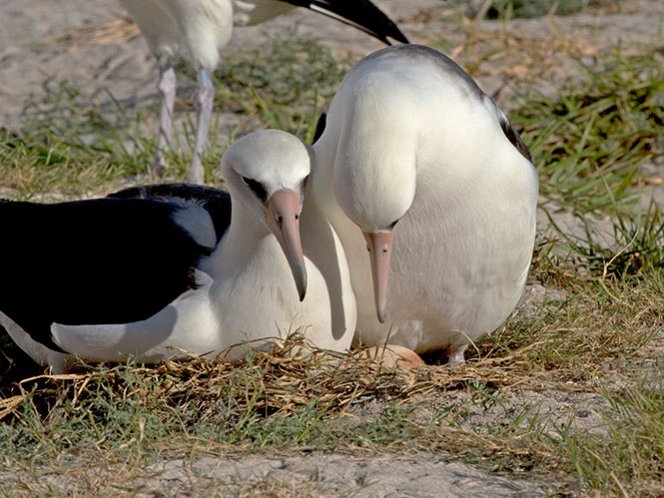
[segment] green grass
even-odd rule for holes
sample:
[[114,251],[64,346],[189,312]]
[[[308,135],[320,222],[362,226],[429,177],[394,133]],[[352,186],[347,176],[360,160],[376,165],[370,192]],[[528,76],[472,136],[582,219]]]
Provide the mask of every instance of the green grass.
[[[660,366],[648,383],[643,382],[635,388],[606,395],[612,410],[611,416],[606,418],[608,436],[604,438],[593,438],[583,434],[570,435],[563,441],[564,447],[568,450],[582,482],[594,489],[600,494],[617,494],[646,496],[661,493],[664,474],[664,398],[660,379],[664,378],[664,369]],[[660,386],[653,386],[652,382],[659,382]],[[634,482],[639,483],[636,490],[633,486]]]
[[[590,276],[602,279],[621,279],[650,271],[659,272],[664,271],[664,217],[660,207],[652,200],[646,210],[614,216],[609,233],[594,226],[593,221],[578,213],[574,213],[583,229],[582,236],[568,233],[556,223],[555,219],[549,215],[549,221],[560,238],[556,243],[548,245],[538,256],[542,259],[548,259],[547,266],[550,270],[561,261],[560,253],[565,254],[567,260],[577,265],[577,271],[586,270]],[[552,254],[552,248],[557,245],[558,254]]]
[[491,19],[506,18],[508,19],[513,17],[520,18],[534,18],[544,16],[550,14],[563,16],[573,14],[584,8],[591,2],[588,0],[527,0],[496,0],[491,3],[486,16]]
[[[459,370],[433,366],[417,372],[380,371],[357,359],[330,361],[317,357],[307,360],[278,355],[258,355],[241,366],[201,362],[173,364],[151,369],[130,364],[87,370],[72,378],[43,378],[23,384],[22,402],[0,426],[0,446],[9,467],[36,460],[46,465],[65,460],[85,458],[104,465],[119,465],[131,461],[152,462],[183,454],[193,445],[206,454],[298,453],[302,451],[342,451],[365,455],[395,451],[416,454],[444,454],[475,464],[488,471],[545,478],[574,475],[589,489],[616,492],[618,484],[646,492],[651,484],[664,476],[659,461],[664,434],[653,427],[661,420],[661,386],[643,381],[642,370],[628,365],[639,360],[656,332],[664,330],[664,298],[662,276],[641,274],[642,284],[635,290],[633,281],[608,282],[611,298],[594,282],[578,282],[565,301],[548,301],[534,322],[520,324],[517,317],[480,344],[480,356],[471,356],[469,365]],[[536,404],[520,408],[512,403],[522,392],[563,393],[570,391],[602,394],[606,432],[592,435],[573,424],[576,408],[559,408],[555,416],[540,411]],[[661,379],[664,369],[655,363],[650,379]],[[608,380],[618,370],[622,380],[613,388]],[[619,469],[603,456],[609,453],[622,464]],[[618,481],[602,479],[607,472],[615,472]],[[638,436],[638,444],[627,443]]]
[[248,52],[233,54],[215,73],[218,90],[217,99],[223,109],[228,108],[257,118],[262,126],[281,129],[293,133],[309,143],[313,137],[318,116],[334,94],[339,83],[352,64],[348,58],[339,59],[328,49],[319,43],[312,40],[289,37],[272,39],[270,43]]
[[617,50],[604,55],[607,59],[601,69],[584,67],[583,80],[563,86],[554,98],[539,94],[528,96],[512,115],[513,124],[523,131],[522,136],[531,149],[540,177],[540,191],[545,200],[542,207],[561,206],[575,213],[603,213],[614,214],[631,210],[634,197],[633,185],[640,166],[664,153],[661,130],[664,125],[664,70],[660,58],[654,53],[629,57]]
[[[24,126],[19,130],[0,130],[0,170],[4,188],[11,189],[12,197],[25,200],[42,199],[44,192],[54,194],[56,199],[107,192],[122,179],[147,173],[155,151],[156,109],[133,111],[122,108],[117,102],[102,103],[69,81],[49,81],[44,83],[41,92],[26,103]],[[225,125],[223,116],[214,118],[210,132],[210,147],[205,156],[206,176],[212,184],[221,184],[218,171],[219,159],[231,139],[259,128],[278,128],[292,132],[304,140],[311,141],[319,114],[350,65],[350,60],[335,58],[329,50],[316,41],[288,37],[278,38],[261,48],[229,56],[214,75],[217,92],[214,105],[225,112],[236,115],[236,125],[229,136],[220,129]],[[176,151],[167,154],[167,167],[162,179],[168,181],[182,181],[187,174],[190,162],[190,147],[193,142],[194,122],[190,115],[182,119],[182,131]],[[180,87],[192,86],[196,78],[187,67],[181,67]],[[178,103],[178,109],[192,110],[191,102],[184,100]],[[148,117],[155,125],[144,126]]]
[[104,144],[86,145],[58,138],[49,132],[36,136],[26,133],[16,134],[0,130],[0,173],[3,178],[3,187],[12,191],[12,197],[22,200],[39,199],[46,193],[60,199],[79,196],[102,189],[104,185],[137,174],[144,169],[138,163],[138,158],[116,151],[110,146]]
[[[6,336],[0,336],[0,416],[0,481],[12,474],[26,494],[59,494],[58,488],[37,477],[50,474],[72,477],[82,495],[105,486],[127,486],[145,476],[140,470],[157,461],[203,455],[302,454],[314,451],[338,451],[365,456],[395,452],[468,461],[489,472],[554,481],[551,492],[591,495],[656,496],[663,476],[662,384],[651,380],[664,377],[661,355],[664,325],[663,218],[657,205],[638,211],[635,195],[640,165],[662,157],[664,73],[657,55],[628,56],[618,50],[605,53],[604,68],[586,68],[582,78],[566,83],[554,97],[533,93],[524,97],[509,116],[531,148],[541,178],[542,207],[550,213],[562,207],[584,221],[590,215],[608,218],[609,237],[588,224],[585,233],[573,235],[558,226],[539,240],[531,274],[550,291],[533,317],[517,314],[470,353],[468,366],[451,369],[437,365],[410,372],[379,370],[359,358],[292,358],[288,355],[255,355],[239,366],[192,361],[151,368],[133,364],[86,367],[73,376],[37,378],[18,385],[16,381],[36,371],[16,372],[18,355]],[[145,117],[154,119],[155,109],[130,110],[96,101],[66,82],[49,84],[29,105],[29,118],[22,129],[0,132],[0,172],[13,197],[22,199],[65,198],[110,191],[122,179],[146,172],[155,144]],[[312,41],[287,38],[227,60],[215,74],[217,107],[236,114],[232,130],[215,122],[206,163],[210,182],[221,184],[214,170],[228,141],[258,127],[278,127],[310,140],[317,117],[350,63]],[[601,431],[589,431],[578,423],[576,400],[583,394],[600,399]],[[182,179],[190,163],[186,146],[169,155],[165,179]],[[568,396],[570,401],[547,413],[545,400]],[[265,481],[264,492],[286,496],[290,490]],[[81,461],[104,478],[81,477]],[[191,122],[185,116],[183,141],[190,140]]]

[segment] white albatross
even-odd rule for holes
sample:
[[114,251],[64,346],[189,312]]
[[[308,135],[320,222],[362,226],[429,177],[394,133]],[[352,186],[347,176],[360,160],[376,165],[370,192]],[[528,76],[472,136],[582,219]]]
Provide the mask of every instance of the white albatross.
[[319,136],[314,145],[314,194],[341,239],[347,255],[358,308],[358,339],[368,346],[391,344],[403,346],[420,353],[446,351],[451,364],[463,362],[467,346],[498,327],[513,310],[523,291],[534,245],[538,179],[526,147],[501,110],[454,61],[429,47],[404,45],[383,49],[363,59],[347,74],[319,125]]
[[[23,302],[11,287],[23,285],[22,277],[39,291],[39,279],[49,275],[30,275],[30,262],[13,261],[10,265],[25,269],[15,271],[14,282],[3,281],[5,291],[0,297],[0,321],[18,345],[39,363],[51,366],[55,372],[63,371],[72,356],[92,361],[121,360],[131,355],[142,361],[153,363],[194,354],[213,357],[223,353],[226,359],[240,359],[252,347],[259,347],[298,331],[315,347],[343,351],[350,346],[356,323],[356,311],[348,270],[340,242],[311,199],[307,200],[304,191],[310,170],[310,151],[304,143],[283,131],[267,130],[251,134],[235,142],[222,157],[222,172],[233,201],[229,225],[217,247],[213,221],[204,209],[167,210],[146,221],[140,210],[152,209],[143,203],[157,202],[143,199],[108,199],[83,201],[68,209],[69,219],[49,219],[49,226],[66,225],[73,221],[72,212],[102,211],[106,225],[114,219],[113,210],[125,210],[121,222],[138,224],[131,231],[160,237],[165,254],[163,268],[169,275],[144,289],[141,270],[152,263],[151,245],[128,240],[128,249],[118,256],[101,251],[103,258],[91,257],[80,268],[70,261],[49,260],[49,251],[41,251],[40,268],[67,278],[50,284],[50,296],[37,294],[40,300],[30,302],[30,287],[22,292]],[[175,244],[177,238],[156,223],[184,228],[192,238],[211,249],[208,256],[202,251],[181,261],[168,256],[170,240]],[[143,318],[128,323],[113,321],[113,317],[131,314],[146,314],[149,301],[152,309],[158,304],[152,296],[168,286],[180,294]],[[58,254],[79,253],[88,241],[84,231],[79,240],[56,240]],[[37,206],[42,214],[63,207],[15,203],[15,208],[25,210]],[[122,227],[112,227],[106,237],[122,235]],[[50,321],[50,337],[45,336],[43,324]],[[124,302],[123,288],[131,295],[131,303]],[[91,231],[102,233],[95,240],[104,240],[103,227]],[[10,253],[16,259],[25,251],[16,250]],[[49,297],[55,297],[60,306],[53,307]],[[124,258],[123,265],[111,260],[115,257]],[[68,230],[75,233],[86,225]],[[21,246],[16,239],[7,243]],[[64,316],[69,322],[56,322]],[[130,259],[142,260],[141,266]]]
[[388,44],[390,38],[407,44],[407,39],[393,22],[379,9],[368,0],[232,0],[117,0],[129,13],[140,29],[157,61],[159,72],[160,117],[156,151],[153,170],[163,167],[163,148],[172,144],[172,116],[176,90],[176,78],[173,65],[177,56],[183,56],[193,64],[198,74],[198,89],[196,104],[198,112],[192,160],[188,182],[202,184],[205,177],[201,158],[207,143],[208,128],[212,110],[214,94],[211,73],[219,64],[221,51],[230,40],[234,26],[248,26],[258,24],[284,13],[298,6],[305,7],[357,28]]

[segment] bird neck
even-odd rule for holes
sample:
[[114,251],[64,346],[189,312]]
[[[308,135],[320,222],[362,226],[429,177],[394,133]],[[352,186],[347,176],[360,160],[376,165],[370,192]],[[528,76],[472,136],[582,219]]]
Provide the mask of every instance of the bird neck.
[[[252,209],[240,202],[234,202],[233,206],[229,228],[221,241],[208,260],[205,270],[213,276],[223,274],[228,271],[241,266],[248,260],[252,258],[257,249],[265,239],[274,238],[265,225],[259,218],[261,214],[259,209]],[[278,244],[275,238],[274,243],[278,249]]]

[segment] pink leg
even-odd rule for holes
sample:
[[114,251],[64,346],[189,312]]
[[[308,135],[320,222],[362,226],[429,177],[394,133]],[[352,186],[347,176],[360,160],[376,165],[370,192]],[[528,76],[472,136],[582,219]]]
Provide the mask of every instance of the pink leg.
[[160,75],[158,87],[160,98],[159,132],[157,138],[156,151],[154,160],[150,170],[151,173],[158,173],[162,172],[165,166],[165,161],[163,155],[164,147],[172,148],[172,123],[174,104],[176,92],[176,78],[174,70],[169,60],[162,57],[158,63]]
[[465,344],[460,346],[451,346],[448,351],[448,366],[452,366],[461,365],[465,364],[465,359],[464,355],[467,348],[469,344]]
[[214,93],[214,87],[211,80],[210,70],[203,68],[198,71],[198,93],[196,99],[198,111],[195,142],[194,150],[190,172],[187,179],[189,183],[202,184],[204,180],[204,170],[202,160],[202,155],[207,146],[207,141],[208,129],[213,105]]

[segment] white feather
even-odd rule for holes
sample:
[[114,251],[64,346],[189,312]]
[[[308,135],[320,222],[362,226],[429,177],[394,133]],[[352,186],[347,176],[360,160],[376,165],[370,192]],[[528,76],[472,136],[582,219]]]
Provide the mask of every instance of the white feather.
[[249,346],[256,347],[299,331],[315,347],[344,351],[350,346],[356,322],[356,307],[343,248],[333,229],[325,220],[311,196],[306,197],[300,224],[308,283],[306,297],[300,302],[288,262],[277,240],[266,228],[264,206],[241,180],[242,176],[261,174],[265,184],[278,188],[301,189],[311,167],[308,148],[298,139],[284,132],[265,130],[243,138],[230,147],[222,161],[222,169],[233,203],[231,224],[222,241],[194,274],[199,288],[189,291],[146,320],[124,324],[78,325],[52,324],[52,336],[57,345],[74,356],[89,360],[121,360],[129,355],[152,362],[185,356],[189,354],[215,356],[223,354],[232,360],[244,356]]
[[67,362],[68,355],[48,348],[42,344],[32,339],[17,323],[10,319],[7,315],[0,311],[0,325],[4,328],[15,343],[38,364],[51,367],[52,373],[57,374],[64,372]]
[[[315,146],[314,190],[324,211],[341,237],[348,258],[358,306],[358,338],[367,345],[379,345],[387,341],[419,352],[445,348],[462,352],[468,344],[499,326],[514,308],[522,292],[533,250],[538,181],[532,164],[507,140],[498,121],[501,111],[485,103],[475,84],[440,57],[431,57],[432,50],[415,46],[398,46],[382,50],[358,63],[345,78],[329,108],[326,130]],[[381,229],[400,218],[395,230],[386,324],[380,324],[376,316],[369,259],[361,231]]]

